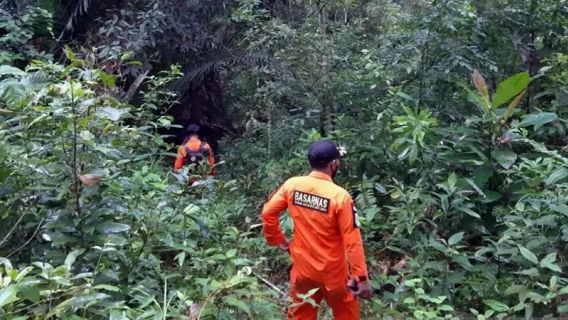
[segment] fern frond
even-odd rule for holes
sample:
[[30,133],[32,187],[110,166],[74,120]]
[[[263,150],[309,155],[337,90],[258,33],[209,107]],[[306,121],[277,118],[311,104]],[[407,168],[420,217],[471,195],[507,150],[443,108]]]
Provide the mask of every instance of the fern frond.
[[48,75],[44,72],[38,71],[39,72],[30,73],[24,77],[20,80],[20,84],[21,84],[28,89],[33,91],[38,90],[44,87],[50,83],[50,79]]
[[374,194],[374,185],[373,181],[369,180],[365,180],[360,183],[358,190],[358,194],[356,198],[356,203],[361,209],[365,209],[377,206],[377,200]]
[[0,82],[0,101],[3,105],[12,106],[17,105],[20,101],[24,99],[26,95],[25,91],[25,87],[15,79],[8,79]]

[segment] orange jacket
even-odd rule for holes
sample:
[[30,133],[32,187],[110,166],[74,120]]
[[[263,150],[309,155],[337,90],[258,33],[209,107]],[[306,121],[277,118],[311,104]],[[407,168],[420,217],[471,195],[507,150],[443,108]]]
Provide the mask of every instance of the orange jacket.
[[[185,165],[185,159],[187,154],[186,149],[187,148],[191,150],[198,150],[201,146],[202,142],[199,138],[195,137],[190,137],[185,143],[178,148],[177,156],[174,167],[176,171],[180,169]],[[212,167],[211,174],[215,174],[214,173],[213,167],[215,163],[215,159],[211,148],[209,144],[204,143],[204,148],[208,151],[209,155],[208,160],[209,165]]]
[[333,183],[332,178],[323,173],[314,171],[309,176],[295,177],[288,180],[273,194],[264,206],[262,213],[262,219],[265,237],[269,245],[275,246],[284,242],[286,238],[279,225],[279,215],[287,208],[293,220],[294,226],[294,232],[293,239],[290,244],[290,254],[295,267],[300,274],[313,280],[331,285],[345,286],[350,267],[351,275],[359,281],[367,279],[368,275],[359,227],[358,217],[351,197],[347,191]]

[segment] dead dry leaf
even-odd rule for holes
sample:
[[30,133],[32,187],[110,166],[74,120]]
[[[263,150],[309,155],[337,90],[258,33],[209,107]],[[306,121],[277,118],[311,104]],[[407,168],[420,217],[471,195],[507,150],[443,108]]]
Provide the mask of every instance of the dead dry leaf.
[[489,96],[487,85],[485,80],[482,75],[477,71],[479,70],[474,70],[472,75],[472,79],[475,86],[480,95],[484,97],[484,98],[488,98]]
[[102,182],[102,178],[100,176],[92,174],[87,174],[79,176],[80,181],[85,185],[87,186],[91,186],[100,184]]

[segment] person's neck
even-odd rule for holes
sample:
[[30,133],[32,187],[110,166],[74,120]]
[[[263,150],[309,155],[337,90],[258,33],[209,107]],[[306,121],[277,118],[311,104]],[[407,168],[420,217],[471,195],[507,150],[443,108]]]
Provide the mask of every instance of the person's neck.
[[325,174],[330,177],[333,178],[333,174],[331,170],[329,169],[320,170],[316,169],[312,169],[312,172],[316,172]]

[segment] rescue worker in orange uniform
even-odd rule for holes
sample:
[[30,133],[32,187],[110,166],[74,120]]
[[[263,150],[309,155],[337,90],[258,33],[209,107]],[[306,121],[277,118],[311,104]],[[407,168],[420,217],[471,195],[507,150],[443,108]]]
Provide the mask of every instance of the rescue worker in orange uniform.
[[[288,319],[300,320],[317,319],[318,308],[302,301],[298,294],[306,294],[313,289],[318,289],[312,297],[319,306],[323,298],[332,309],[335,320],[359,320],[359,307],[356,297],[368,299],[372,296],[359,226],[359,219],[352,199],[348,192],[334,183],[332,179],[339,168],[340,151],[331,140],[320,140],[309,147],[308,157],[312,171],[308,176],[294,177],[288,180],[272,195],[264,206],[262,213],[263,231],[268,244],[290,252],[293,265],[291,271],[291,290],[290,294],[295,306],[290,307],[288,311]],[[287,208],[294,224],[293,239],[289,242],[280,227],[279,216]],[[352,287],[354,281],[357,285]]]
[[191,123],[187,128],[188,137],[178,149],[177,157],[174,166],[175,171],[178,171],[186,165],[194,164],[198,164],[205,158],[207,158],[207,162],[211,167],[210,175],[214,175],[214,171],[215,157],[209,144],[201,140],[199,136],[200,126]]

